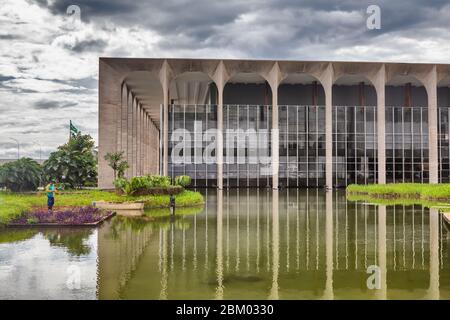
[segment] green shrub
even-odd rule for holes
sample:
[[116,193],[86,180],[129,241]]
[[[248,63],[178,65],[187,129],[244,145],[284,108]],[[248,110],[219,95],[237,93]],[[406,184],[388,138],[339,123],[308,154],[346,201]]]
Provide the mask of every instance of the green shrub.
[[40,183],[42,171],[41,166],[35,161],[29,158],[22,158],[12,162],[7,163],[0,167],[0,185],[5,187],[15,192],[33,191],[36,190]]
[[164,176],[154,175],[150,175],[145,177],[149,178],[148,179],[150,183],[150,187],[167,187],[171,185],[171,181],[170,177]]
[[175,195],[180,193],[184,191],[184,188],[181,186],[170,186],[166,187],[154,187],[144,190],[144,192],[140,195]]
[[129,186],[129,182],[124,178],[119,178],[115,180],[114,181],[113,183],[115,188],[120,191],[126,193],[125,190]]
[[43,164],[44,180],[42,181],[48,181],[52,179],[56,179],[62,183],[70,185],[70,188],[75,189],[88,185],[96,185],[97,181],[97,162],[94,139],[89,135],[83,135],[79,133],[74,137],[73,135],[67,143],[58,147],[57,151],[51,153],[48,160]]
[[189,176],[183,175],[181,176],[177,176],[175,179],[175,185],[181,186],[184,187],[188,187],[191,183],[191,178]]
[[[158,194],[175,194],[181,192],[182,190],[175,189],[172,193],[157,190],[165,190],[170,188],[170,179],[169,177],[154,175],[147,176],[141,176],[133,177],[128,180],[124,178],[115,179],[114,184],[115,188],[121,192],[127,195],[135,195]],[[152,190],[156,190],[153,193]]]

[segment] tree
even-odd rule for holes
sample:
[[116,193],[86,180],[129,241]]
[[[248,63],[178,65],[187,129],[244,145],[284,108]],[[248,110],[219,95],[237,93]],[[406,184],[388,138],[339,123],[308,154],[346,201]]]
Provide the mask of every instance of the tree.
[[73,188],[79,188],[88,185],[95,185],[97,178],[97,162],[95,154],[94,141],[90,135],[83,135],[79,133],[71,137],[71,139],[66,144],[59,146],[57,151],[51,153],[49,158],[44,164],[44,175],[47,180],[53,179],[57,179],[62,183],[66,184]]
[[123,178],[124,176],[125,171],[129,168],[129,164],[123,159],[124,157],[124,151],[121,152],[109,153],[107,153],[104,157],[104,158],[108,163],[109,166],[113,169],[114,173],[114,177],[115,179],[119,178]]
[[4,186],[12,191],[17,192],[32,191],[36,190],[39,185],[42,173],[42,169],[40,165],[35,161],[29,158],[22,158],[12,162],[7,163],[0,167],[0,185]]

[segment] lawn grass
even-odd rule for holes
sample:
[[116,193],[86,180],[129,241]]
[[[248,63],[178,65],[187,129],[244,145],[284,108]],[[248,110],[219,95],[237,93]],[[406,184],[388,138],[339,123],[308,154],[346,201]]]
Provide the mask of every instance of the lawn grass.
[[450,184],[430,184],[408,183],[400,183],[398,184],[389,184],[381,185],[383,184],[363,185],[349,185],[346,190],[348,196],[369,196],[370,198],[391,199],[405,199],[420,200],[420,202],[437,202],[450,203]]
[[408,183],[398,183],[400,184],[370,185],[349,185],[347,188],[347,200],[352,201],[367,202],[378,205],[394,206],[397,205],[420,205],[427,208],[435,208],[442,212],[450,212],[450,184],[430,184]]
[[364,202],[373,204],[377,205],[394,206],[399,205],[406,206],[419,205],[428,208],[434,208],[445,209],[450,210],[450,202],[434,201],[409,198],[383,198],[378,196],[361,194],[354,194],[348,193],[346,197],[347,200],[353,202]]
[[[75,207],[91,205],[94,201],[102,201],[118,203],[140,201],[145,202],[145,208],[163,208],[169,206],[170,196],[166,195],[127,196],[117,195],[116,193],[96,190],[88,190],[90,191],[69,192],[56,194],[55,209],[61,206],[71,206]],[[47,198],[45,193],[25,194],[10,193],[0,192],[0,223],[6,223],[11,219],[24,212],[28,211],[34,207],[46,207]],[[175,196],[177,207],[202,206],[204,202],[203,197],[200,193],[187,190],[186,190]]]

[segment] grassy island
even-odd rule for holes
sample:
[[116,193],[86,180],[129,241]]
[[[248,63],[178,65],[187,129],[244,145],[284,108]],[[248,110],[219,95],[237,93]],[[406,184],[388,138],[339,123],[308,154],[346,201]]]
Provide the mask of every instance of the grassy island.
[[[170,195],[144,195],[140,196],[124,195],[119,195],[113,192],[95,190],[83,191],[62,192],[56,195],[55,211],[61,207],[80,207],[89,206],[96,201],[102,201],[118,203],[131,202],[145,202],[145,209],[158,208],[167,208],[169,204]],[[5,223],[25,212],[35,209],[41,209],[45,207],[47,199],[46,194],[42,192],[25,194],[5,192],[0,192],[0,223]],[[185,190],[175,196],[177,207],[193,207],[203,205],[204,201],[203,196],[198,192]]]
[[401,198],[418,199],[430,201],[430,200],[443,201],[450,201],[450,184],[430,184],[408,183],[400,183],[398,184],[387,184],[383,185],[379,184],[367,185],[349,185],[347,188],[347,193],[354,194],[369,195],[375,197],[388,199]]

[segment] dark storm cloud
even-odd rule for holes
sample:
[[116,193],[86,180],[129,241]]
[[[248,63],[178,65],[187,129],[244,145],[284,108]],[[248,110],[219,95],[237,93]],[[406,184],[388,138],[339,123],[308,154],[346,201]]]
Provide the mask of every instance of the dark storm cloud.
[[0,34],[0,40],[17,40],[22,38],[22,36],[10,34]]
[[[74,4],[80,7],[82,21],[106,21],[118,26],[137,26],[154,31],[162,37],[160,48],[164,50],[174,50],[179,49],[192,50],[204,48],[242,46],[238,40],[253,29],[259,30],[262,37],[267,30],[267,43],[248,43],[248,48],[238,48],[252,57],[287,57],[294,46],[325,43],[333,47],[367,44],[375,37],[385,33],[406,31],[415,27],[425,27],[436,24],[436,16],[448,2],[444,0],[425,1],[417,0],[392,1],[388,0],[365,0],[361,1],[349,0],[330,1],[326,0],[277,0],[255,1],[168,0],[166,1],[82,0],[74,2],[70,0],[58,0],[49,2],[42,0],[37,2],[49,8],[54,14],[65,15],[68,6]],[[367,7],[373,4],[381,6],[382,30],[367,30],[365,23]],[[76,52],[89,51],[100,51],[107,47],[106,41],[91,39],[78,43],[70,49]],[[234,26],[244,14],[254,14],[258,18],[244,30],[234,29],[224,36],[223,31]],[[340,18],[338,13],[334,20],[328,14],[332,12],[356,14],[361,18],[357,23],[352,20],[346,21],[345,16]],[[270,37],[270,30],[278,27],[289,27],[289,34]],[[442,21],[437,27],[450,26],[450,19]],[[312,23],[305,23],[310,19]]]
[[66,108],[70,107],[78,105],[77,104],[73,102],[64,102],[51,100],[43,99],[34,103],[34,108],[40,110],[59,109]]
[[90,40],[87,40],[78,42],[71,48],[70,49],[75,52],[79,53],[88,51],[95,52],[101,52],[106,48],[107,44],[107,42],[101,39],[94,39]]
[[121,15],[126,13],[139,11],[140,1],[131,1],[123,0],[125,1],[111,0],[113,1],[105,0],[96,0],[92,1],[88,0],[79,0],[75,1],[69,0],[61,0],[49,2],[45,0],[38,0],[37,3],[50,9],[53,14],[65,15],[69,6],[76,5],[80,7],[81,11],[81,19],[85,21],[89,21],[93,18],[103,16]]
[[137,25],[150,27],[162,34],[167,34],[183,32],[190,34],[197,34],[203,37],[210,35],[206,30],[211,30],[212,26],[224,25],[233,21],[241,13],[252,10],[260,6],[246,1],[213,1],[207,0],[189,1],[185,0],[165,1],[133,1],[113,0],[109,1],[101,0],[94,1],[86,0],[77,1],[57,0],[50,5],[45,1],[38,1],[41,5],[46,6],[55,14],[65,15],[68,6],[75,4],[79,6],[81,11],[81,19],[87,21],[92,21],[105,18],[111,19],[114,24],[130,26]]
[[75,87],[80,87],[88,89],[95,90],[98,88],[98,81],[92,77],[87,77],[89,78],[84,78],[71,81],[67,81],[64,83],[71,85]]
[[15,79],[14,77],[10,76],[5,76],[0,74],[0,82],[7,81]]

